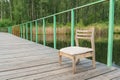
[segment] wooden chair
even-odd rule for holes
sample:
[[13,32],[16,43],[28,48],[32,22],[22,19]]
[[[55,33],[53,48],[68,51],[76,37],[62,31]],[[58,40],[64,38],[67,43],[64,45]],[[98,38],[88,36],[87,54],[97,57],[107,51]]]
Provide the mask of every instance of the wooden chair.
[[[81,58],[92,57],[92,64],[94,69],[96,67],[95,60],[95,51],[94,36],[94,28],[86,30],[76,30],[76,34],[75,38],[76,46],[73,46],[60,49],[58,55],[59,53],[59,61],[60,65],[62,61],[62,56],[64,56],[68,58],[72,59],[72,63],[73,61],[72,65],[73,69],[73,73],[77,72],[76,71],[76,64],[79,60]],[[91,44],[91,48],[85,47],[79,47],[79,45],[78,41],[79,39],[88,40],[90,40]]]

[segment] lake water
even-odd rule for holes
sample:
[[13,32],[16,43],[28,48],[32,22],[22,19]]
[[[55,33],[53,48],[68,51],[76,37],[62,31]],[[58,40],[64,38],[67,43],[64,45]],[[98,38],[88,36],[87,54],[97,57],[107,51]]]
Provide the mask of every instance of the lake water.
[[[108,44],[108,40],[107,36],[103,36],[105,37],[101,36],[97,37],[99,36],[95,37],[95,45],[96,59],[98,61],[106,64],[107,62],[107,50],[108,46],[107,48]],[[114,34],[114,38],[113,53],[113,65],[119,67],[120,67],[120,34]],[[65,34],[67,35],[64,34],[60,34],[62,35],[57,35],[57,49],[58,49],[69,46],[71,45],[70,40],[71,39],[70,34]],[[46,45],[50,47],[53,47],[53,35],[46,35]],[[90,42],[86,41],[80,41],[80,46],[90,46]],[[43,36],[41,35],[38,36],[39,42],[41,44],[43,44]],[[33,37],[33,41],[35,41],[35,34]]]

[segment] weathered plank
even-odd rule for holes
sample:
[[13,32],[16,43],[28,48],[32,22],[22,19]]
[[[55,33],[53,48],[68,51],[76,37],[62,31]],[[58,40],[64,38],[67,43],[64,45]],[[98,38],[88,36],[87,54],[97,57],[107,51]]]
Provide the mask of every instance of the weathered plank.
[[120,70],[119,69],[115,69],[117,70],[104,74],[103,74],[99,76],[89,79],[90,80],[111,80],[116,77],[119,77],[120,75]]
[[[3,60],[15,59],[16,58],[17,59],[18,58],[32,56],[36,56],[39,55],[37,56],[44,55],[50,55],[50,56],[53,55],[51,56],[56,56],[57,54],[57,53],[56,51],[46,50],[45,49],[44,53],[41,51],[37,51],[39,54],[37,54],[36,55],[36,50],[32,50],[34,51],[30,51],[22,52],[23,53],[19,52],[16,54],[14,54],[10,55],[12,54],[6,55],[0,55],[0,59]],[[48,52],[51,51],[51,54]],[[54,53],[56,53],[56,54],[52,55]]]
[[[11,70],[24,68],[29,67],[40,65],[47,64],[54,62],[56,62],[56,59],[51,59],[53,58],[49,59],[51,58],[44,58],[46,59],[42,59],[36,60],[27,61],[21,62],[23,61],[19,62],[14,63],[16,62],[13,63],[9,63],[5,64],[5,63],[0,65],[0,72],[7,71]],[[58,61],[57,60],[57,62],[58,62]]]
[[[0,78],[0,80],[2,79],[2,80],[6,79],[15,78],[19,77],[17,78],[21,77],[33,75],[40,73],[45,73],[43,72],[51,71],[59,69],[66,67],[70,66],[69,65],[65,65],[61,67],[62,66],[57,66],[60,65],[56,62],[54,63],[52,63],[44,65],[32,67],[27,68],[23,69],[14,70],[9,72],[10,73],[6,72],[1,73]],[[16,80],[17,80],[17,79],[16,78]]]
[[120,80],[120,75],[118,76],[111,79],[112,80]]
[[[50,76],[59,75],[60,73],[65,75],[67,75],[63,73],[71,73],[69,74],[73,75],[72,72],[72,64],[65,64],[69,66],[67,67],[65,67],[60,69],[56,69],[49,71],[47,71],[43,73],[38,73],[34,75],[35,74],[26,76],[15,78],[12,79],[12,78],[9,80],[33,80],[37,78],[41,78]],[[85,63],[82,64],[77,66],[78,68],[78,70],[82,70],[85,69],[82,67],[86,67],[86,69],[89,68],[91,68],[91,63],[89,62]],[[63,64],[61,67],[64,66]],[[58,66],[60,66],[59,64]],[[81,67],[81,65],[82,65],[82,66]],[[56,65],[56,67],[57,67],[57,66]],[[82,68],[83,68],[84,69],[82,69]],[[43,79],[42,78],[42,80],[43,80]]]
[[[63,73],[62,73],[55,75],[42,78],[38,78],[38,79],[36,77],[36,80],[56,80],[56,79],[59,80],[85,80],[91,77],[92,77],[103,74],[109,72],[116,69],[113,69],[115,68],[109,69],[105,66],[101,64],[97,64],[97,68],[95,69],[90,69],[90,65],[87,70],[87,67],[83,67],[82,69],[78,70],[77,71],[79,72],[74,75],[70,73],[65,73],[67,72]],[[86,65],[87,65],[87,64],[86,63]]]
[[[119,80],[120,78],[120,69],[113,67],[109,68],[104,64],[96,62],[97,66],[95,70],[94,68],[93,70],[91,60],[85,59],[80,61],[82,62],[78,65],[77,66],[77,73],[73,75],[72,72],[72,64],[71,60],[64,58],[63,57],[63,61],[62,66],[59,65],[58,60],[58,50],[48,47],[23,39],[20,38],[10,34],[4,33],[0,33],[0,37],[3,37],[1,38],[0,39],[0,80]],[[7,43],[6,41],[7,39]]]

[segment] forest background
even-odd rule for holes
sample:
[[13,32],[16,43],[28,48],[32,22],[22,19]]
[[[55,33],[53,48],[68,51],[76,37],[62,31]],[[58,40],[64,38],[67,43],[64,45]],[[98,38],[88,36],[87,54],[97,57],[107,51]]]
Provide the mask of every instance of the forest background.
[[[69,9],[83,5],[97,0],[0,0],[0,27],[6,27],[22,23],[33,20],[40,18],[56,13]],[[75,22],[77,26],[87,26],[93,24],[95,24],[100,25],[104,27],[108,25],[109,15],[109,5],[108,1],[102,3],[94,5],[81,9],[75,11]],[[57,24],[67,25],[70,26],[71,17],[71,13],[69,12],[61,15],[57,16]],[[118,26],[119,26],[120,22],[120,0],[117,0],[115,3],[115,25]],[[53,18],[51,18],[46,20],[47,23],[51,23],[53,22]]]

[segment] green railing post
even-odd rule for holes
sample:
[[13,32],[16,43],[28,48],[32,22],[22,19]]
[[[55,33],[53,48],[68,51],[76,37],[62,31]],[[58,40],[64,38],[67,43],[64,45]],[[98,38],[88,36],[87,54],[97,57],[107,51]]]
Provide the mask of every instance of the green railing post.
[[30,22],[30,39],[32,42],[32,22]]
[[23,24],[23,37],[25,40],[25,24]]
[[56,15],[53,16],[53,20],[54,24],[53,22],[54,30],[53,29],[54,32],[54,47],[56,50]]
[[[75,17],[74,19],[75,14],[74,16],[74,10],[75,10],[87,7],[93,5],[107,1],[108,0],[98,0],[93,2],[80,6],[79,6],[75,8],[70,9],[57,13],[44,17],[40,18],[36,20],[29,21],[26,23],[35,22],[36,32],[36,43],[38,43],[38,22],[36,21],[41,20],[43,20],[43,44],[46,45],[46,32],[45,28],[46,30],[45,25],[45,19],[50,17],[54,17],[54,48],[56,48],[56,33],[55,35],[56,31],[56,16],[60,14],[66,13],[71,11],[71,46],[74,46],[74,28],[75,20],[74,22]],[[22,30],[23,34],[23,38],[25,38],[25,36],[28,40],[28,31],[27,33],[28,29],[25,27],[25,23],[23,23],[23,29],[22,27],[23,31]],[[30,34],[31,39],[32,41],[32,31]],[[109,1],[112,2],[112,0]],[[9,32],[11,31],[9,30],[8,30]]]
[[107,64],[108,66],[112,66],[112,59],[113,45],[113,39],[114,25],[114,0],[110,0],[109,3],[109,7],[110,5],[109,10],[109,32],[108,36],[109,34],[108,39],[108,55],[107,58],[108,56],[107,60]]
[[8,33],[12,34],[12,27],[10,27],[12,26],[8,27]]
[[23,39],[24,31],[23,26],[24,28],[23,24],[21,24],[22,28],[22,37]]
[[8,33],[10,33],[10,27],[8,27]]
[[35,23],[36,29],[36,43],[38,43],[38,23],[36,19]]
[[44,47],[46,44],[46,34],[45,23],[45,19],[43,17],[43,41]]
[[28,23],[26,23],[26,38],[28,41]]
[[23,37],[22,34],[23,32],[22,28],[22,24],[20,24],[20,37],[22,38]]
[[74,46],[74,10],[72,8],[71,13],[71,46]]

